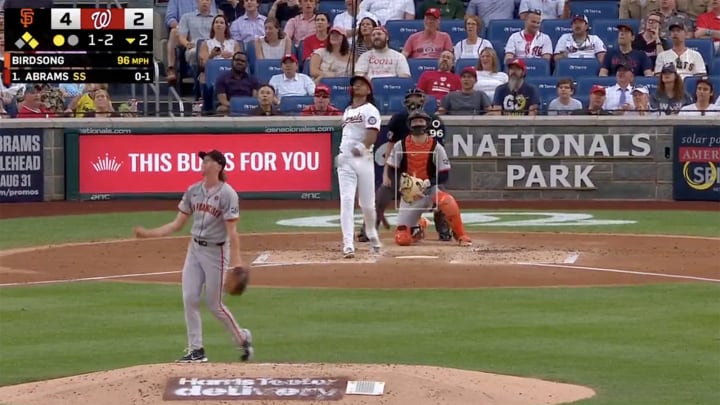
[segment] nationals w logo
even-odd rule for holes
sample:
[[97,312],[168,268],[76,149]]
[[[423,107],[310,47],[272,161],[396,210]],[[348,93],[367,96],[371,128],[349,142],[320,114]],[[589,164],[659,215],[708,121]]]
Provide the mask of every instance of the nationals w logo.
[[91,20],[92,18],[94,29],[99,30],[107,27],[110,25],[112,18],[112,14],[110,9],[105,9],[107,10],[97,11],[91,14]]

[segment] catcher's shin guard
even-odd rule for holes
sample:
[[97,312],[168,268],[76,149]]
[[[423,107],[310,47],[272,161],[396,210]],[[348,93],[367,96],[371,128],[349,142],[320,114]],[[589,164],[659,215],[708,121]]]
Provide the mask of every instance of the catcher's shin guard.
[[429,224],[428,220],[422,217],[421,217],[419,221],[417,226],[411,228],[411,233],[413,242],[417,242],[425,238],[425,233],[427,228]]
[[453,196],[446,192],[439,190],[436,196],[438,209],[444,214],[449,225],[459,242],[464,245],[471,243],[469,238],[465,232],[458,205]]
[[405,225],[399,225],[396,229],[394,238],[397,245],[403,246],[407,246],[411,245],[413,241],[413,237],[410,229]]
[[436,209],[433,216],[434,220],[435,228],[439,236],[439,240],[444,241],[448,241],[452,240],[452,236],[449,224],[448,223],[443,212],[437,209]]

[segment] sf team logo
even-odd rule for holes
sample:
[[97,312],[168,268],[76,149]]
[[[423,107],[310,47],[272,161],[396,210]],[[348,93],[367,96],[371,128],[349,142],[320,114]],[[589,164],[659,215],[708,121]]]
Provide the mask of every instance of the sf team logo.
[[22,8],[20,14],[20,22],[22,26],[26,29],[31,25],[33,24],[34,20],[34,10],[30,8]]
[[96,11],[91,14],[91,18],[93,23],[94,28],[97,30],[103,29],[107,27],[111,24],[112,20],[112,14],[110,9],[106,9],[101,11]]

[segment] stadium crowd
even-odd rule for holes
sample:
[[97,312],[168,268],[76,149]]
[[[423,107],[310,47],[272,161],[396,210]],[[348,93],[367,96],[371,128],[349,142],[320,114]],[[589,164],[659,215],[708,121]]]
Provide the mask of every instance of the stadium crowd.
[[[337,115],[349,102],[349,77],[360,74],[372,80],[376,103],[383,114],[400,110],[407,90],[420,89],[427,97],[426,110],[441,115],[672,115],[720,115],[720,0],[632,0],[610,1],[561,0],[470,0],[467,4],[459,0],[343,0],[168,0],[164,20],[167,36],[166,79],[171,86],[188,77],[194,81],[195,115]],[[76,85],[15,84],[8,88],[2,87],[0,113],[5,117],[44,117],[48,114],[84,116],[124,116],[137,114],[135,102],[113,105],[105,84]]]

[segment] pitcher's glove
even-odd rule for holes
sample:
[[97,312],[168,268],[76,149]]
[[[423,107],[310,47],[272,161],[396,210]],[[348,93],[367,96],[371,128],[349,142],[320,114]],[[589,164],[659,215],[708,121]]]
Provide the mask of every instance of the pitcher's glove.
[[407,203],[411,204],[416,201],[425,197],[425,192],[431,185],[429,180],[422,180],[406,173],[401,174],[399,190],[401,194],[401,198]]
[[226,293],[230,295],[241,295],[246,289],[249,282],[249,269],[241,266],[238,266],[227,270],[225,278],[224,288]]

